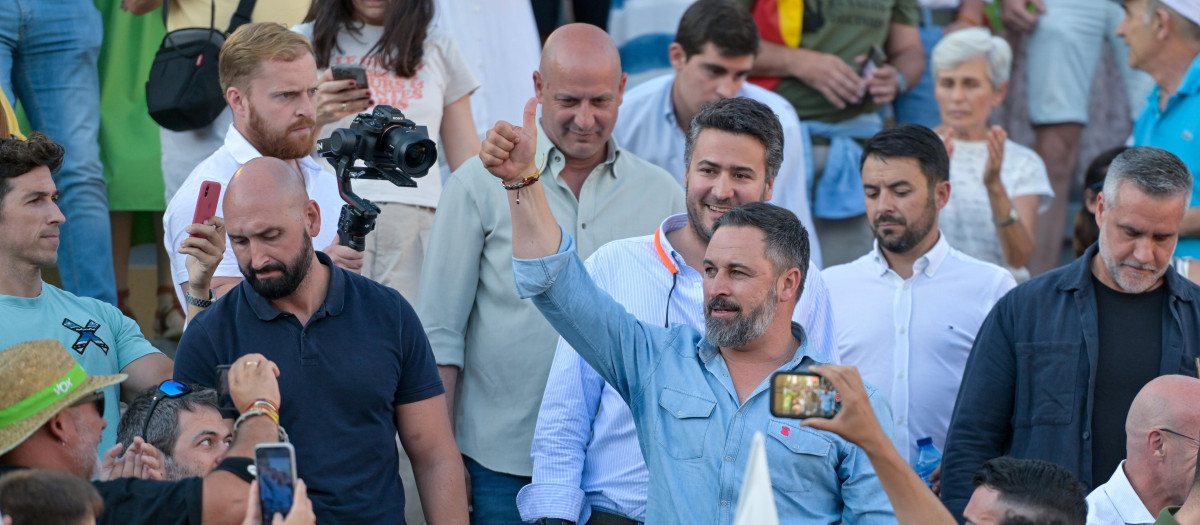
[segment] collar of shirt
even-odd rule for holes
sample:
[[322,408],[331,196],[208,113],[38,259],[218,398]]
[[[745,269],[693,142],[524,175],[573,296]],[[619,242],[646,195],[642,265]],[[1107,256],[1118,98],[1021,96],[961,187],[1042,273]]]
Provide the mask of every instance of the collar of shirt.
[[[913,263],[913,275],[923,273],[928,277],[932,278],[949,253],[950,247],[946,238],[939,230],[938,234],[939,238],[933,247]],[[879,276],[883,276],[891,269],[879,246],[879,242],[876,238],[873,244],[873,259]]]
[[682,255],[674,249],[669,240],[667,234],[688,226],[688,218],[686,213],[669,216],[663,221],[656,233],[663,248],[670,256],[681,272],[687,265]]
[[672,95],[674,83],[674,76],[672,73],[670,81],[664,82],[665,89],[662,89],[659,95],[659,103],[657,104],[665,121],[671,126],[679,130],[676,117]]
[[1141,524],[1152,523],[1154,519],[1153,515],[1147,509],[1124,473],[1125,461],[1122,461],[1106,484],[1096,489],[1104,494],[1109,500],[1113,508],[1119,516],[1122,523],[1131,524]]
[[[226,135],[224,145],[239,167],[250,161],[263,156],[240,132],[234,125],[230,124]],[[312,174],[322,170],[321,166],[310,156],[306,155],[295,160],[301,166],[307,189],[311,192]]]
[[[1181,95],[1194,95],[1200,92],[1200,53],[1193,60],[1183,78],[1177,92],[1169,98],[1167,107],[1170,108],[1172,100]],[[1159,99],[1161,91],[1160,86],[1155,85],[1146,98],[1147,103],[1146,110],[1158,116],[1162,113],[1159,108]]]
[[[543,176],[549,175],[556,180],[559,173],[565,165],[565,155],[551,140],[545,133],[540,116],[537,120],[538,143],[534,163],[540,162],[539,174]],[[618,176],[615,164],[620,151],[615,139],[610,135],[606,145],[606,158],[598,166],[607,166],[611,169],[603,170],[614,178]]]
[[[320,317],[340,315],[344,308],[346,282],[347,278],[343,270],[334,265],[329,256],[320,251],[315,251],[318,262],[330,268],[330,280],[326,296],[322,305],[313,316],[310,322]],[[272,321],[288,313],[276,308],[256,291],[245,279],[241,284],[246,298],[251,308],[260,321]]]

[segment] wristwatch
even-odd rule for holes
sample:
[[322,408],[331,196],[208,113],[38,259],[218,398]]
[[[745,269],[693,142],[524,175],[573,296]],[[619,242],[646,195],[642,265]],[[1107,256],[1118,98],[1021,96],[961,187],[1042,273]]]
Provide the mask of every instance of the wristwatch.
[[199,299],[191,296],[189,292],[185,289],[185,298],[186,302],[200,308],[206,308],[212,305],[215,300],[215,291],[210,288],[210,292],[209,299]]
[[1001,221],[995,221],[994,223],[997,228],[1002,228],[1018,222],[1019,218],[1018,212],[1015,207],[1010,207],[1010,209],[1007,218]]

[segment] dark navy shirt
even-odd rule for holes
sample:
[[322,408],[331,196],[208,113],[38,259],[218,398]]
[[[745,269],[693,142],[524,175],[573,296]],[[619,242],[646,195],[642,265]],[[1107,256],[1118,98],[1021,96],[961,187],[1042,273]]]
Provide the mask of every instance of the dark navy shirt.
[[404,493],[398,473],[395,407],[445,393],[423,327],[411,306],[398,292],[332,265],[327,255],[317,251],[319,261],[330,268],[331,276],[326,299],[304,327],[294,315],[276,309],[244,281],[194,319],[179,343],[175,364],[174,379],[216,387],[216,366],[231,363],[247,353],[261,353],[279,366],[281,399],[280,421],[295,445],[298,476],[305,480],[319,523],[403,523]]

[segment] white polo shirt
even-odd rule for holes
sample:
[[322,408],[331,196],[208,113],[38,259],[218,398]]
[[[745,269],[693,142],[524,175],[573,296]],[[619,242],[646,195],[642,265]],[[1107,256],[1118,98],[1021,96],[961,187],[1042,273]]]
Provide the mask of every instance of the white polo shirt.
[[1088,513],[1086,521],[1087,525],[1146,525],[1153,524],[1156,520],[1141,500],[1129,481],[1123,470],[1126,461],[1122,461],[1109,480],[1105,484],[1099,486],[1087,496]]
[[967,359],[979,328],[995,303],[1016,284],[1011,274],[1001,267],[974,259],[952,248],[939,230],[939,240],[927,253],[914,262],[912,277],[906,280],[890,269],[876,241],[872,251],[852,262],[827,268],[821,273],[827,285],[833,307],[836,338],[842,363],[858,367],[865,382],[873,384],[888,397],[893,409],[893,443],[912,465],[917,461],[917,439],[931,436],[935,445],[942,450]]
[[[187,235],[185,228],[192,223],[200,187],[204,181],[215,181],[222,184],[215,216],[223,217],[223,203],[225,192],[236,171],[245,163],[262,156],[234,126],[230,124],[223,146],[202,162],[192,171],[168,204],[163,218],[165,247],[170,257],[175,292],[181,305],[186,305],[180,285],[189,280],[186,265],[186,256],[177,252]],[[320,233],[312,240],[314,249],[321,250],[336,241],[338,220],[344,202],[339,195],[336,176],[323,170],[313,157],[305,156],[297,160],[302,169],[309,198],[316,201],[320,207],[321,219]],[[232,250],[232,246],[227,240],[224,256],[213,276],[243,278]],[[276,196],[263,195],[264,202]]]

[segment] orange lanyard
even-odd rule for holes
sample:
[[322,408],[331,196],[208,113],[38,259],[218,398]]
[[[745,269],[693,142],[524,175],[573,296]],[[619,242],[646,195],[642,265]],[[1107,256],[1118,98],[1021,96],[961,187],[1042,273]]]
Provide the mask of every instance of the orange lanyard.
[[654,243],[657,254],[663,264],[672,275],[672,285],[667,297],[666,306],[666,310],[664,316],[664,327],[669,327],[669,315],[670,303],[673,292],[677,285],[679,270],[672,259],[668,255],[662,244],[661,238],[663,234],[661,227],[655,231],[654,239]]

